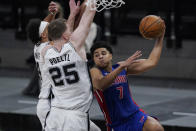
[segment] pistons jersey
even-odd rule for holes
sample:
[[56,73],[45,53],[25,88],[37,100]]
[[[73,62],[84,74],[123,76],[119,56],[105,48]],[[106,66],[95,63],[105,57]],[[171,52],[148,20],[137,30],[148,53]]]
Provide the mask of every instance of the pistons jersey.
[[35,45],[34,48],[34,56],[36,64],[36,65],[39,75],[41,88],[39,96],[39,99],[47,99],[49,96],[51,88],[50,80],[47,77],[46,73],[44,71],[44,65],[43,67],[44,63],[42,55],[41,57],[41,52],[43,48],[47,46],[50,43],[48,42],[44,42],[46,43],[42,43],[38,45]]
[[[95,91],[95,95],[106,120],[107,124],[107,125],[111,127],[116,126],[124,122],[130,118],[132,114],[133,114],[139,110],[139,108],[132,98],[126,74],[126,70],[123,70],[116,78],[110,87],[109,87],[103,91],[99,90],[97,90]],[[110,73],[108,72],[107,72],[102,69],[99,70],[102,72],[103,76],[105,76]],[[116,69],[119,65],[114,65],[112,68],[112,70]]]
[[84,112],[88,112],[89,109],[92,102],[93,95],[92,92],[92,86],[90,78],[89,69],[88,71],[87,61],[81,58],[81,57],[76,51],[72,44],[69,42],[63,45],[61,50],[59,51],[55,48],[52,46],[45,51],[44,59],[45,63],[44,66],[46,67],[48,78],[50,78],[50,80],[52,84],[52,92],[54,96],[53,101],[52,99],[51,106],[53,107],[62,108],[66,110],[76,110]]

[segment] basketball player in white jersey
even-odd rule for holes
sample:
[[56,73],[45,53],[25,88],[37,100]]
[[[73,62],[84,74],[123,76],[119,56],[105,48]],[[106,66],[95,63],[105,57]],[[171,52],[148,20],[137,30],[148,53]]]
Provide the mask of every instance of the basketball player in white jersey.
[[60,19],[55,20],[49,24],[48,29],[48,37],[52,40],[54,44],[47,46],[43,49],[41,54],[44,59],[44,69],[48,72],[48,76],[52,84],[52,91],[54,95],[51,104],[51,109],[47,119],[46,120],[46,131],[87,131],[89,128],[89,122],[88,113],[92,100],[93,96],[92,91],[92,87],[88,70],[85,51],[83,47],[96,11],[90,10],[90,6],[86,6],[86,8],[79,24],[75,31],[71,34],[70,34],[64,20]]
[[[50,92],[51,87],[50,83],[46,76],[42,70],[43,66],[43,60],[41,56],[40,58],[40,53],[43,48],[47,45],[49,44],[47,34],[47,27],[50,21],[53,20],[56,14],[56,13],[60,14],[63,12],[58,12],[59,8],[59,5],[53,2],[51,2],[48,8],[50,13],[43,21],[36,19],[33,20],[27,25],[31,27],[26,31],[29,33],[31,41],[36,44],[34,47],[34,55],[36,63],[39,73],[41,80],[41,89],[37,106],[37,115],[41,123],[42,127],[42,129],[44,129],[45,123],[45,121],[47,114],[50,110],[50,100],[48,97],[50,96],[51,90]],[[74,19],[78,9],[79,4],[75,5],[75,1],[71,0],[69,4],[70,6],[70,12],[71,12],[70,16],[68,20],[70,24],[69,26],[72,26],[72,28],[70,28],[70,32],[73,29]],[[90,130],[93,131],[100,131],[99,127],[97,127],[91,120],[90,123]]]
[[[41,51],[45,46],[49,44],[47,32],[47,27],[50,21],[51,22],[55,17],[56,13],[58,13],[59,7],[55,2],[51,2],[48,7],[50,14],[42,21],[38,19],[35,19],[30,22],[28,26],[29,26],[28,31],[29,35],[33,37],[32,39],[31,39],[33,43],[36,43],[34,47],[34,56],[36,63],[37,68],[40,76],[41,82],[41,90],[39,96],[39,100],[37,106],[37,115],[41,123],[43,130],[44,128],[46,116],[50,109],[50,102],[49,98],[51,90],[50,92],[51,85],[50,82],[47,78],[42,69],[43,67],[43,60],[41,56],[40,58]],[[74,5],[73,1],[74,0],[70,1],[70,8],[71,12],[70,16],[68,20],[69,22],[67,23],[74,23],[75,17],[77,13],[79,10],[79,5]]]
[[34,56],[36,64],[36,66],[38,70],[41,82],[40,80],[41,87],[37,107],[37,115],[41,123],[42,127],[43,130],[44,128],[45,120],[46,116],[50,109],[50,100],[49,102],[50,89],[51,85],[49,81],[42,71],[43,65],[43,61],[41,56],[40,58],[41,51],[45,46],[49,44],[48,40],[47,31],[47,27],[49,23],[50,22],[54,19],[56,14],[58,11],[58,7],[56,3],[55,2],[51,2],[48,7],[50,14],[42,21],[38,19],[34,19],[28,24],[27,29],[28,35],[30,39],[31,39],[33,43],[36,43],[34,47]]

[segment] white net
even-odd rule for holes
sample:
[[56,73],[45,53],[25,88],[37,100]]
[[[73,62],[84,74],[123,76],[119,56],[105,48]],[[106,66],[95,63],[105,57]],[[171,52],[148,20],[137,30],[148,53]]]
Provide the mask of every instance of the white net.
[[100,12],[105,9],[116,8],[122,7],[120,6],[126,3],[122,0],[88,0],[87,3],[89,5],[92,5],[95,1],[96,5],[95,3],[96,6],[94,7],[91,6],[92,11],[93,10],[97,10],[95,11]]

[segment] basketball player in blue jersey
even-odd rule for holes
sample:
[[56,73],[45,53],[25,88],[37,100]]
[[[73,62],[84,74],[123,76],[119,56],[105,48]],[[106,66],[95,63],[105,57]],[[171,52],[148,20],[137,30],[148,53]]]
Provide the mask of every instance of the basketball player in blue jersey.
[[153,49],[147,59],[138,59],[141,55],[141,51],[136,51],[133,55],[126,60],[118,63],[119,64],[112,65],[112,51],[111,47],[106,44],[102,43],[93,44],[95,45],[91,49],[91,51],[95,65],[91,70],[91,75],[94,89],[94,93],[101,108],[105,118],[108,131],[164,131],[163,127],[162,127],[158,121],[151,117],[145,114],[134,101],[131,95],[131,92],[129,86],[127,75],[134,74],[138,74],[146,71],[156,66],[160,58],[161,53],[163,44],[164,32],[161,37],[157,39]]

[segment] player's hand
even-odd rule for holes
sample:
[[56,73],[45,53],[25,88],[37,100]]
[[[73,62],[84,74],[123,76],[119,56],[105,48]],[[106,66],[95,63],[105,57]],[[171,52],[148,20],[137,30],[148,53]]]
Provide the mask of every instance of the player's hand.
[[75,2],[75,0],[70,0],[69,4],[70,8],[70,14],[75,15],[75,17],[78,13],[80,9],[80,0],[77,1],[77,5]]
[[58,12],[59,8],[57,4],[58,3],[56,3],[52,1],[49,3],[49,5],[48,9],[50,13],[55,14]]
[[134,54],[124,61],[118,62],[119,65],[123,68],[125,68],[129,66],[134,63],[136,63],[138,58],[142,56],[142,55],[141,51],[136,51]]
[[159,40],[163,40],[164,36],[165,36],[165,32],[166,28],[164,20],[162,20],[164,23],[164,27],[163,31],[161,35],[158,39]]

